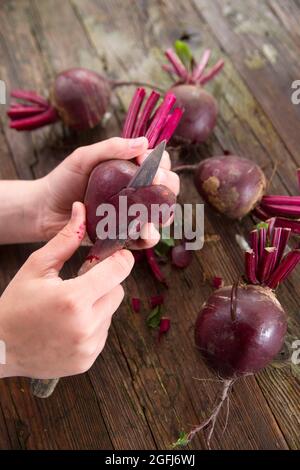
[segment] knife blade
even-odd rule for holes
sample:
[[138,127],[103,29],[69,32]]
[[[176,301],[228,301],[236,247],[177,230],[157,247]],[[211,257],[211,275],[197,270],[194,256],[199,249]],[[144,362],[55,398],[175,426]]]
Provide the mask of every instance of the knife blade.
[[166,145],[166,140],[163,140],[160,144],[155,147],[144,161],[133,177],[130,181],[127,186],[129,188],[136,188],[145,186],[149,186],[153,181],[159,167]]

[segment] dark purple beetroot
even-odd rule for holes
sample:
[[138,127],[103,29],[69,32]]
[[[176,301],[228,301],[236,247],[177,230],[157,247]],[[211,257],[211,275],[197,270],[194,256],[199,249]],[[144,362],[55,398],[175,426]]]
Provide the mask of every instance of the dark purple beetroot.
[[195,184],[198,191],[205,201],[214,207],[219,212],[230,218],[237,219],[241,218],[248,214],[258,203],[261,199],[266,188],[266,179],[264,174],[260,167],[250,160],[233,155],[228,155],[224,156],[216,156],[202,161],[198,166],[195,173]]
[[286,315],[272,290],[261,286],[241,285],[236,289],[235,300],[235,318],[233,319],[231,314],[232,304],[232,286],[223,287],[212,294],[202,308],[197,320],[195,328],[195,339],[196,345],[211,367],[216,370],[219,375],[225,378],[231,378],[250,373],[254,373],[267,366],[282,348],[287,326]]
[[82,68],[75,68],[60,73],[56,78],[51,90],[50,97],[51,104],[54,106],[63,122],[68,126],[78,130],[82,130],[95,127],[102,119],[109,106],[111,95],[111,87],[109,81],[104,77],[95,72]]
[[[192,430],[183,436],[184,445],[189,443],[198,432],[206,428],[210,428],[207,439],[207,444],[210,449],[210,442],[218,416],[223,405],[229,398],[230,388],[239,377],[255,373],[269,365],[272,360],[280,351],[283,345],[287,327],[287,317],[275,294],[274,289],[287,278],[300,261],[300,249],[294,249],[284,256],[286,250],[290,229],[275,228],[275,220],[271,219],[268,223],[260,224],[250,234],[250,249],[245,252],[245,279],[243,283],[237,282],[232,286],[219,288],[211,295],[201,308],[195,326],[195,343],[201,354],[223,383],[220,398],[208,418],[198,425],[194,426]],[[180,438],[176,444],[181,443]]]
[[95,127],[102,119],[109,106],[111,95],[111,88],[112,82],[97,73],[87,69],[81,68],[74,68],[62,72],[58,74],[51,88],[49,100],[42,97],[33,91],[21,90],[16,89],[11,91],[11,96],[25,102],[25,104],[19,102],[11,103],[8,112],[10,119],[10,127],[20,131],[25,130],[33,130],[60,120],[66,125],[77,130],[83,130]]
[[213,96],[202,88],[203,87],[187,84],[173,86],[170,90],[177,98],[177,102],[184,110],[183,118],[177,128],[176,135],[180,136],[192,142],[200,143],[206,141],[216,124],[218,112],[218,104]]
[[203,89],[204,84],[211,80],[224,67],[224,60],[219,61],[206,73],[205,68],[209,59],[211,51],[206,49],[199,63],[195,63],[187,44],[181,41],[176,41],[175,46],[176,54],[172,49],[168,49],[165,54],[171,64],[164,65],[164,69],[168,71],[172,77],[176,75],[177,81],[169,90],[176,96],[179,105],[185,110],[179,126],[176,131],[176,135],[195,143],[199,143],[203,142],[208,138],[216,124],[218,110],[218,106],[214,97],[208,92]]

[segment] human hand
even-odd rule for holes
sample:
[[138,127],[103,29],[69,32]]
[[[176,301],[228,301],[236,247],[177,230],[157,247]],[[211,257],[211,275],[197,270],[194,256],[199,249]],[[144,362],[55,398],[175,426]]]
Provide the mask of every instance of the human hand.
[[[86,188],[90,173],[97,164],[108,159],[131,159],[137,157],[136,162],[140,165],[151,151],[147,150],[148,143],[146,138],[142,137],[137,139],[131,139],[113,138],[91,145],[83,147],[77,149],[49,174],[41,180],[41,192],[43,210],[41,218],[41,231],[43,239],[48,240],[56,234],[66,223],[70,216],[71,209],[73,201],[83,201]],[[179,180],[178,175],[170,171],[171,167],[170,159],[168,153],[164,152],[160,167],[154,180],[154,184],[162,184],[166,186],[177,195],[179,192]],[[159,238],[158,233],[151,224],[147,224],[142,233],[143,240],[136,243],[134,248],[144,248],[149,247],[157,243]]]
[[105,260],[80,277],[63,281],[59,276],[59,272],[64,264],[78,248],[85,233],[85,209],[83,203],[77,202],[73,204],[71,221],[53,238],[43,247],[32,254],[13,279],[0,298],[0,340],[4,341],[6,346],[6,365],[0,365],[0,377],[21,376],[46,379],[67,376],[82,373],[89,369],[104,347],[112,316],[119,306],[125,294],[120,283],[129,275],[134,263],[132,254],[126,250],[121,250]]

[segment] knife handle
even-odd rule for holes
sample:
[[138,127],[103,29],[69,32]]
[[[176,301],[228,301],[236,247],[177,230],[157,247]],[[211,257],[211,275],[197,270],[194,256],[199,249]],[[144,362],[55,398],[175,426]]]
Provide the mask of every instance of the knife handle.
[[[78,277],[91,269],[97,264],[121,249],[124,247],[126,240],[112,240],[108,239],[100,240],[98,239],[91,249],[86,260],[82,265],[78,272]],[[38,398],[47,398],[52,395],[58,382],[59,382],[59,378],[52,379],[31,379],[30,390],[33,395]]]

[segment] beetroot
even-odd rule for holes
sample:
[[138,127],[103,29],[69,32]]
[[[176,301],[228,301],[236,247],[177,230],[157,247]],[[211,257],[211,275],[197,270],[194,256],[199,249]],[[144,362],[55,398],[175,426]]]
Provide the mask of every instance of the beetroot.
[[[132,233],[128,232],[128,225],[135,217],[126,217],[124,222],[119,223],[120,196],[127,196],[127,208],[136,203],[143,203],[147,208],[149,217],[151,204],[165,204],[165,208],[161,214],[160,223],[166,223],[169,218],[169,211],[176,201],[175,195],[166,187],[162,185],[152,185],[147,187],[133,188],[126,188],[129,182],[137,170],[137,165],[130,161],[120,160],[113,160],[103,162],[96,166],[90,176],[85,196],[85,202],[87,213],[87,232],[90,238],[95,244],[88,255],[88,262],[97,263],[103,255],[102,248],[103,241],[98,238],[96,232],[98,224],[104,217],[96,215],[97,207],[104,203],[111,203],[115,208],[118,216],[117,221],[117,234],[124,234],[129,243]],[[170,138],[180,119],[182,112],[179,108],[173,109],[176,99],[172,94],[168,93],[159,107],[155,110],[156,104],[159,98],[159,94],[155,92],[151,93],[142,110],[142,106],[145,96],[145,89],[138,88],[132,100],[123,128],[123,136],[129,138],[135,136],[145,135],[148,139],[150,147],[153,147],[163,140]],[[160,276],[160,270],[153,256],[152,250],[146,250],[146,256],[151,267]],[[142,220],[143,223],[151,220]],[[162,274],[160,280],[164,280]]]
[[[284,228],[289,228],[294,234],[300,234],[300,196],[286,196],[264,195],[266,188],[266,178],[263,172],[258,165],[251,160],[234,155],[227,155],[217,156],[206,159],[195,165],[181,165],[172,169],[179,173],[186,170],[195,172],[194,177],[195,185],[202,198],[220,213],[231,219],[240,219],[251,212],[260,220],[266,220],[274,216],[276,217],[275,225]],[[298,169],[298,178],[300,173]]]
[[203,305],[197,319],[195,327],[195,344],[209,365],[224,382],[223,388],[220,399],[209,418],[185,436],[188,443],[197,432],[206,427],[211,426],[208,437],[209,445],[217,417],[224,402],[228,397],[229,389],[239,377],[255,373],[267,366],[281,350],[287,328],[287,315],[277,299],[274,290],[280,283],[284,281],[300,261],[300,249],[293,250],[284,256],[285,250],[290,233],[289,229],[276,228],[274,218],[266,223],[259,224],[257,229],[251,232],[250,241],[251,249],[245,252],[245,259],[246,275],[243,282],[237,282],[232,286],[223,287],[215,291]]
[[177,97],[177,102],[184,110],[184,114],[175,134],[194,143],[200,143],[205,141],[211,133],[215,126],[218,112],[218,106],[214,97],[209,93],[203,89],[203,85],[209,81],[220,72],[224,65],[224,61],[220,60],[207,72],[204,72],[211,53],[210,49],[205,51],[199,63],[195,64],[191,53],[186,43],[180,41],[176,41],[175,46],[176,54],[172,49],[168,49],[165,54],[171,65],[165,65],[164,67],[172,76],[176,76],[179,80],[169,89]]
[[93,71],[82,68],[72,68],[58,74],[51,88],[48,100],[44,98],[32,91],[15,89],[11,91],[11,96],[23,101],[11,103],[7,113],[10,119],[10,127],[20,131],[23,130],[33,130],[60,120],[67,126],[80,131],[94,127],[100,123],[105,113],[108,109],[110,102],[112,89],[118,86],[136,84],[136,82],[120,82],[111,80]]
[[171,253],[172,264],[177,267],[182,269],[188,267],[192,261],[192,251],[186,249],[186,244],[184,240],[183,242],[173,247]]
[[226,156],[217,156],[204,160],[199,164],[195,173],[195,184],[198,191],[205,201],[209,203],[221,213],[230,218],[237,219],[241,218],[248,214],[257,204],[261,199],[266,188],[266,179],[264,174],[260,167],[250,160],[233,155]]

